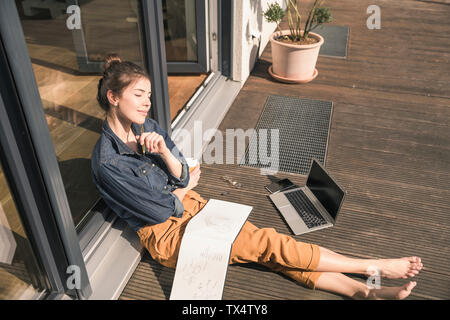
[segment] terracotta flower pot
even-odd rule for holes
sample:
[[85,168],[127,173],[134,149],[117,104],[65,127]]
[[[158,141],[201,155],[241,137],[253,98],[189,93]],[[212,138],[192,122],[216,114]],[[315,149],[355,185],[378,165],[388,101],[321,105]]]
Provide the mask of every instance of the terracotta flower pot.
[[273,64],[269,68],[269,73],[276,79],[283,82],[296,83],[305,83],[311,81],[317,76],[318,72],[315,68],[321,45],[324,43],[323,37],[318,34],[310,32],[308,36],[319,40],[316,43],[307,45],[298,45],[285,43],[274,40],[282,35],[289,35],[291,30],[284,30],[281,32],[273,32],[269,39],[271,43],[272,53],[272,60]]

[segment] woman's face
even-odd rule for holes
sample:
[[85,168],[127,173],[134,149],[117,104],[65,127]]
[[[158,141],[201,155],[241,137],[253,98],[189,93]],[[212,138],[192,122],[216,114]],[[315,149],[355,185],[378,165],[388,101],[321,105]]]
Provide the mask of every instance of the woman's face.
[[117,115],[119,117],[138,124],[142,124],[144,123],[149,110],[151,106],[150,98],[151,94],[151,85],[149,79],[145,78],[139,78],[124,89],[120,98],[114,100],[113,104],[118,104],[118,107],[112,107],[116,109]]

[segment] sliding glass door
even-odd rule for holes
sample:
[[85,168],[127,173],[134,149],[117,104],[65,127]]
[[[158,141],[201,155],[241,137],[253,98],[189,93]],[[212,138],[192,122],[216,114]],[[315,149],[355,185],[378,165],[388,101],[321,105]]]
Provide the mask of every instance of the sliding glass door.
[[206,11],[205,0],[162,0],[163,11],[165,44],[168,73],[203,73],[207,71],[206,48]]
[[27,234],[24,228],[13,196],[9,186],[2,166],[0,164],[0,265],[0,300],[32,299],[38,296],[40,292],[46,289],[40,280],[43,276],[41,274],[41,270],[35,256]]
[[164,46],[166,55],[168,79],[168,90],[170,102],[170,120],[172,123],[182,111],[188,108],[188,103],[192,101],[197,92],[202,89],[202,84],[208,76],[207,53],[207,38],[206,34],[207,24],[207,9],[205,0],[162,0],[163,22]]
[[49,1],[15,0],[43,107],[46,120],[55,151],[74,223],[78,230],[87,223],[90,217],[88,214],[99,198],[90,174],[90,159],[93,148],[100,135],[105,113],[98,105],[96,100],[97,86],[101,73],[101,65],[105,56],[109,53],[116,52],[125,60],[130,60],[144,67],[142,40],[138,4],[137,0],[122,1],[108,0],[73,1],[71,7],[63,1]]

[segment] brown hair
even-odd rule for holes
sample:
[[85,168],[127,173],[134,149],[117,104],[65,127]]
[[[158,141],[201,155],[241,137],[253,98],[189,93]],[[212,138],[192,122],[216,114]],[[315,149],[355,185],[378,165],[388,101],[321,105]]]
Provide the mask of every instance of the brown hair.
[[105,67],[102,78],[98,81],[98,87],[97,100],[101,108],[108,112],[110,108],[110,104],[107,95],[108,90],[112,90],[112,92],[120,97],[124,89],[134,81],[143,77],[149,79],[147,72],[142,68],[134,63],[129,61],[122,61],[118,54],[112,54],[108,55],[105,59]]

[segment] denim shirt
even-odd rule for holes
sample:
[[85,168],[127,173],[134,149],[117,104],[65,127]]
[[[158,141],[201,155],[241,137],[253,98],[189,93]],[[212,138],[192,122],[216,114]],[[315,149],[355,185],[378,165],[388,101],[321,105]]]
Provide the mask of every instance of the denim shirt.
[[[118,216],[126,221],[135,232],[147,224],[157,224],[166,221],[170,216],[181,217],[184,210],[183,204],[172,191],[178,188],[183,188],[187,186],[189,181],[189,170],[185,159],[166,132],[152,119],[147,118],[144,124],[144,132],[156,132],[164,138],[167,147],[182,164],[182,173],[180,178],[174,177],[159,154],[148,152],[144,155],[137,153],[127,146],[111,129],[106,119],[103,124],[102,134],[94,148],[91,160],[91,170],[93,181],[105,202]],[[131,128],[135,135],[140,135],[140,124],[132,123]]]

